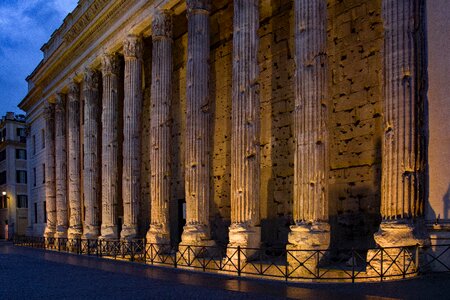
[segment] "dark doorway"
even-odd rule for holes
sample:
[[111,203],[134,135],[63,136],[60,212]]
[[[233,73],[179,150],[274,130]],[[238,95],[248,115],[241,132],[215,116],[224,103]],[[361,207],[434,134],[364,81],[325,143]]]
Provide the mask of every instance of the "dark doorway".
[[178,202],[177,208],[178,212],[177,225],[177,234],[178,242],[181,242],[181,237],[183,230],[183,228],[186,224],[186,203],[185,199],[179,199]]

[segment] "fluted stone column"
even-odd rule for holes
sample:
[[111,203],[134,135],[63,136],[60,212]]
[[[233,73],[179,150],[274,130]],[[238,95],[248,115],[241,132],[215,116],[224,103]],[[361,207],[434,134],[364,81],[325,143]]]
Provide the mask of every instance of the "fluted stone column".
[[79,85],[75,81],[70,83],[68,96],[68,147],[68,178],[69,214],[70,212],[68,235],[69,238],[79,238],[82,234],[82,222],[81,199],[80,190],[81,186],[80,167],[80,153],[81,149],[80,140],[80,92]]
[[142,54],[142,41],[140,37],[131,35],[126,38],[124,42],[125,74],[124,91],[124,114],[123,118],[124,130],[123,155],[123,173],[122,186],[124,217],[124,222],[121,234],[121,238],[126,239],[131,239],[136,237],[138,233],[138,225],[140,190],[140,170],[141,158],[140,154],[141,144],[140,133],[141,115],[143,95],[142,86],[142,65],[143,61]]
[[99,184],[100,172],[99,167],[100,157],[98,149],[100,137],[100,122],[99,115],[100,109],[99,104],[100,100],[99,87],[99,75],[94,69],[86,68],[84,76],[83,92],[84,104],[84,150],[83,187],[84,195],[85,217],[83,232],[83,238],[96,239],[99,235],[100,228],[99,223],[99,207],[100,189]]
[[187,0],[188,32],[187,63],[187,93],[186,116],[185,173],[186,221],[181,239],[183,244],[190,245],[211,245],[209,222],[210,180],[210,130],[209,63],[210,51],[209,26],[210,0]]
[[147,240],[152,243],[169,243],[170,239],[169,224],[170,177],[170,109],[172,82],[172,15],[171,11],[165,10],[155,12],[152,24],[152,38],[153,42],[152,55],[151,114],[151,135],[150,139],[151,171],[151,222],[149,230],[147,234]]
[[117,212],[119,184],[118,163],[119,156],[118,147],[118,123],[119,119],[118,102],[118,75],[120,67],[118,57],[114,54],[105,54],[102,58],[103,91],[102,130],[102,212],[101,239],[118,239],[118,221]]
[[327,32],[327,0],[296,0],[294,4],[295,26],[295,58],[296,66],[294,128],[294,136],[296,140],[294,158],[294,193],[293,214],[295,225],[291,226],[291,231],[288,237],[289,244],[287,249],[328,249],[330,240],[330,227],[328,221],[328,162],[327,95],[327,50],[326,46]]
[[384,45],[384,131],[382,147],[382,184],[381,209],[382,221],[379,232],[375,234],[375,240],[378,245],[383,247],[423,243],[424,239],[414,226],[417,218],[423,216],[424,196],[423,186],[424,182],[425,166],[424,159],[425,147],[424,138],[423,93],[425,85],[423,81],[425,77],[423,72],[424,54],[421,48],[424,42],[423,32],[424,12],[424,0],[383,0],[382,9],[385,30]]
[[246,247],[259,247],[261,236],[259,224],[260,220],[259,213],[260,206],[259,201],[260,177],[260,149],[259,138],[260,134],[259,93],[259,69],[257,60],[259,44],[258,32],[259,24],[259,0],[234,0],[233,40],[232,117],[231,160],[231,225],[229,229],[229,247],[241,246]]
[[54,104],[47,103],[44,109],[45,129],[46,160],[45,162],[46,172],[45,183],[46,205],[46,213],[47,217],[45,230],[44,232],[44,236],[50,238],[55,236],[56,228],[56,194],[55,171],[55,129],[54,108]]
[[55,169],[56,179],[55,177],[56,185],[56,233],[55,237],[62,238],[67,238],[68,222],[67,186],[67,173],[66,132],[66,117],[65,96],[62,94],[57,94],[55,106]]

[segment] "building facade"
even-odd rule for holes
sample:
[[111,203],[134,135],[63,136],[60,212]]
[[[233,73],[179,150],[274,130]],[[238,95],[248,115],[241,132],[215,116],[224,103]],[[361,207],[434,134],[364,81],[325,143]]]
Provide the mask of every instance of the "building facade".
[[299,249],[403,246],[428,243],[430,237],[444,240],[448,235],[448,184],[450,177],[446,166],[450,125],[444,108],[450,101],[441,80],[448,80],[448,60],[439,58],[446,53],[437,44],[450,45],[448,34],[434,35],[449,22],[440,12],[450,8],[445,0],[432,7],[425,0],[283,0],[277,1],[261,0],[147,0],[127,1],[83,0],[43,47],[44,58],[28,79],[29,93],[19,106],[28,113],[31,185],[28,235],[52,237],[122,239],[141,237],[156,243],[258,247],[262,245]]
[[0,239],[11,239],[15,234],[24,235],[27,226],[28,196],[27,183],[28,179],[27,166],[26,137],[26,131],[25,116],[16,114],[9,112],[0,119],[0,212]]

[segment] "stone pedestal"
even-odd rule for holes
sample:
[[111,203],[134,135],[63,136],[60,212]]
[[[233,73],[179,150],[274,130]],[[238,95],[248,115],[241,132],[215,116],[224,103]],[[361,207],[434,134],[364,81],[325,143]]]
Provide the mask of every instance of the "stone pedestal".
[[172,12],[167,10],[160,10],[155,13],[152,25],[152,38],[153,42],[152,55],[151,116],[150,157],[151,169],[151,222],[149,231],[147,233],[147,241],[151,243],[169,244],[170,240],[169,221],[170,179],[170,141],[171,137],[170,132],[170,106],[172,90]]
[[102,212],[101,239],[118,239],[117,216],[117,211],[119,188],[119,178],[118,169],[119,149],[118,123],[119,119],[118,102],[118,75],[120,67],[118,57],[114,54],[104,54],[102,58],[102,78],[103,82],[102,117]]
[[84,160],[83,175],[85,216],[85,220],[83,226],[83,238],[90,239],[96,239],[100,233],[99,216],[100,212],[99,207],[100,194],[99,179],[100,175],[99,152],[100,128],[99,85],[99,74],[94,70],[87,68],[84,75],[83,95],[84,101]]
[[81,196],[80,191],[81,187],[80,164],[81,147],[80,138],[80,93],[79,84],[75,82],[72,82],[69,87],[68,100],[68,156],[68,190],[70,214],[69,219],[68,237],[73,239],[82,237],[82,227]]
[[55,237],[60,238],[67,238],[68,222],[67,195],[67,164],[66,141],[66,121],[65,98],[64,94],[57,94],[55,108],[55,166],[56,198],[56,230]]
[[125,73],[124,92],[124,114],[123,118],[124,130],[123,155],[123,165],[122,188],[124,216],[124,222],[121,233],[121,239],[134,239],[138,234],[138,224],[140,192],[141,143],[140,133],[142,102],[143,93],[142,88],[142,39],[137,36],[129,35],[124,42]]

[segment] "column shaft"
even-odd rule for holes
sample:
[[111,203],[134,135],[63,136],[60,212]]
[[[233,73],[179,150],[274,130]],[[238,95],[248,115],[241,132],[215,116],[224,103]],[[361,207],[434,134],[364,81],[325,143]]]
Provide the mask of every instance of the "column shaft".
[[294,193],[293,214],[295,225],[291,227],[289,242],[296,247],[302,247],[312,249],[313,247],[328,248],[329,244],[328,203],[328,156],[327,75],[327,50],[326,46],[327,32],[327,5],[326,0],[296,0],[294,5],[295,25],[295,58],[296,64],[294,130],[294,134],[296,141],[294,159]]
[[83,90],[84,106],[84,161],[83,175],[85,215],[85,219],[83,233],[84,238],[93,239],[99,237],[99,199],[100,195],[99,182],[100,175],[99,166],[99,145],[100,131],[99,108],[99,81],[98,74],[95,70],[89,69],[85,69]]
[[124,218],[124,222],[121,237],[128,239],[136,237],[138,233],[139,199],[140,199],[140,170],[141,160],[140,151],[141,147],[140,130],[143,93],[142,88],[142,39],[136,36],[128,36],[124,43],[125,70],[124,95],[124,114],[123,118],[124,130],[123,155],[123,176],[122,183]]
[[259,69],[257,60],[259,44],[258,30],[259,26],[259,0],[234,0],[233,43],[232,114],[231,163],[231,207],[230,246],[241,246],[258,247],[260,242],[259,212],[260,166],[260,149],[259,138],[260,134],[259,77]]
[[80,178],[80,112],[80,94],[79,85],[73,81],[69,86],[68,101],[68,174],[69,180],[68,184],[69,206],[69,214],[70,212],[68,235],[69,238],[77,238],[81,237],[82,231],[82,220],[80,186],[81,181]]
[[68,221],[67,190],[67,159],[66,146],[67,142],[66,139],[66,117],[65,100],[63,94],[58,94],[55,107],[55,154],[56,194],[56,237],[64,238],[67,237]]
[[384,247],[395,245],[413,245],[423,242],[424,238],[418,236],[414,222],[416,218],[423,215],[425,163],[425,137],[424,97],[426,86],[424,47],[424,13],[425,2],[421,0],[383,0],[382,9],[385,30],[384,41],[384,104],[383,108],[384,130],[382,149],[382,175],[381,208],[382,221],[379,232],[375,234],[375,240],[377,244]]
[[119,118],[118,101],[118,85],[119,61],[117,56],[113,54],[105,54],[102,58],[103,87],[102,114],[102,215],[101,238],[108,239],[118,239],[117,216],[118,194],[119,190],[118,181],[119,181],[118,166],[119,153],[118,150],[118,122]]
[[44,109],[45,127],[46,162],[45,164],[46,170],[45,186],[46,202],[46,213],[47,215],[46,226],[44,234],[45,237],[54,237],[56,230],[56,194],[55,171],[55,129],[54,108],[53,104],[48,103]]
[[151,136],[150,140],[151,170],[151,223],[147,238],[151,243],[168,243],[170,239],[169,224],[170,177],[170,106],[172,90],[172,16],[170,11],[164,10],[155,13],[152,25],[153,34],[152,73],[151,98],[152,103],[151,108]]
[[186,225],[183,230],[182,243],[187,244],[198,244],[210,239],[209,218],[210,184],[210,122],[209,71],[210,41],[209,18],[210,0],[187,0],[188,12],[187,85],[186,126],[185,163],[185,193],[187,210],[186,215]]

